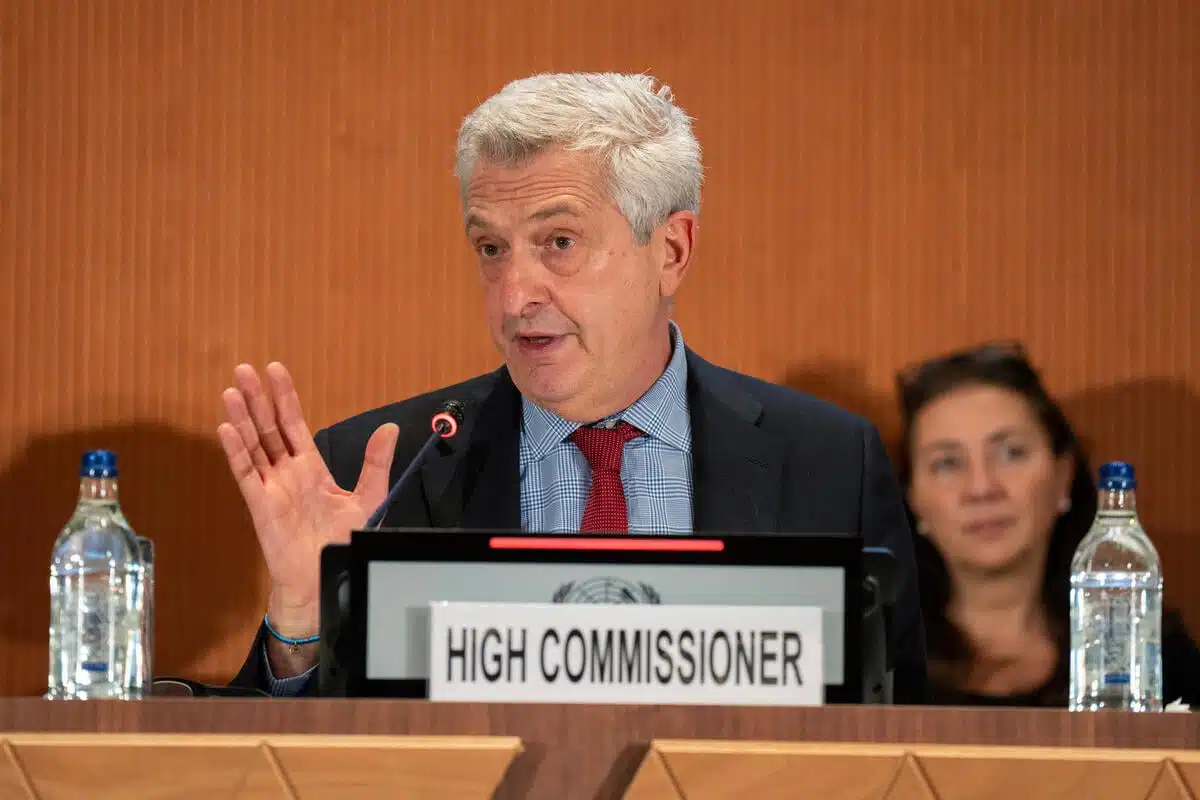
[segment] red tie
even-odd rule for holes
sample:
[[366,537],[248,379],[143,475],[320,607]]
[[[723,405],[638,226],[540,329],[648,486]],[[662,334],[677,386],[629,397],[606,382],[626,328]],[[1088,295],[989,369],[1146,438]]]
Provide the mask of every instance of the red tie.
[[590,464],[592,471],[592,482],[580,529],[581,532],[628,532],[627,505],[620,474],[624,445],[642,433],[624,421],[613,428],[581,427],[570,436]]

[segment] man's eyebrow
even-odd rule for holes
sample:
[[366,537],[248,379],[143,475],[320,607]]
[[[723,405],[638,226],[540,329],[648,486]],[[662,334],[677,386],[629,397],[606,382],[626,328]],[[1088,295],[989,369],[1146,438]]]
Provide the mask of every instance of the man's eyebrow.
[[488,226],[487,221],[475,213],[471,213],[466,217],[465,224],[465,228],[469,231],[473,228],[487,228]]

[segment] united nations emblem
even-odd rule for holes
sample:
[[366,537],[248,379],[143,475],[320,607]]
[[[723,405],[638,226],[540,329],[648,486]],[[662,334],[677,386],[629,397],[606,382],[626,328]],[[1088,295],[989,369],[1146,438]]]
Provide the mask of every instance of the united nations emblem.
[[661,604],[661,597],[653,587],[643,582],[634,583],[617,577],[599,577],[581,581],[567,582],[556,590],[551,601],[555,603],[614,604]]

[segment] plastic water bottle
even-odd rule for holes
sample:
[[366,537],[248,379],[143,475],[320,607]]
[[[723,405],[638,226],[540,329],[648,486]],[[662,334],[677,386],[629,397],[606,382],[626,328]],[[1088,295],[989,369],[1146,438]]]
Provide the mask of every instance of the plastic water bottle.
[[85,453],[81,462],[79,499],[73,514],[55,541],[50,568],[51,603],[48,699],[136,699],[143,695],[143,657],[142,646],[144,574],[139,544],[120,511],[117,489],[118,466],[114,452],[99,450]]
[[1162,711],[1161,616],[1163,582],[1159,555],[1139,522],[1135,501],[1136,480],[1133,467],[1120,461],[1103,465],[1099,472],[1099,509],[1091,529],[1078,547],[1072,560],[1070,593],[1071,633],[1069,708],[1074,711],[1110,709],[1133,711]]

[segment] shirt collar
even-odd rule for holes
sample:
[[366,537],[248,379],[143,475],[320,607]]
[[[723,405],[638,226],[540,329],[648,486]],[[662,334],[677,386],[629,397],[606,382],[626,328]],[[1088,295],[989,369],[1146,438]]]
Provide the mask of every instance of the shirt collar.
[[[687,402],[687,364],[682,332],[672,320],[669,325],[673,348],[671,357],[665,370],[647,392],[630,407],[597,423],[601,427],[610,427],[622,420],[627,422],[647,435],[683,452],[691,452],[690,420]],[[581,425],[566,420],[523,397],[523,432],[528,460],[538,461],[568,438]]]

